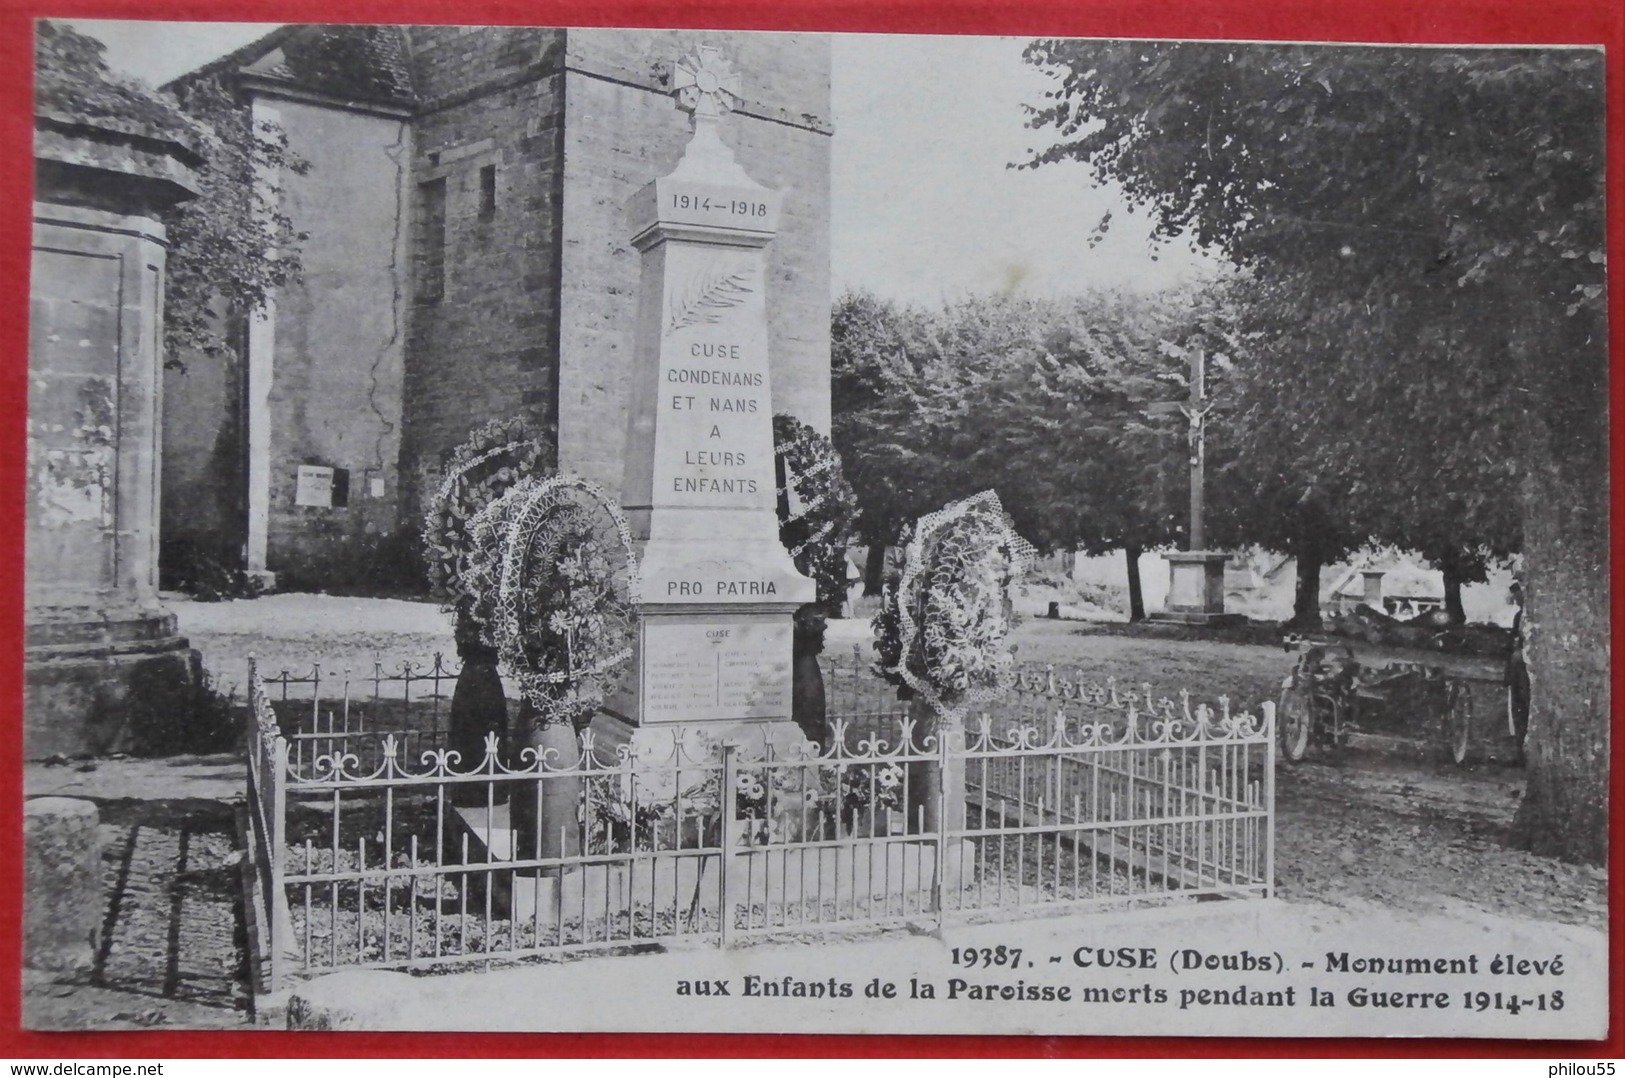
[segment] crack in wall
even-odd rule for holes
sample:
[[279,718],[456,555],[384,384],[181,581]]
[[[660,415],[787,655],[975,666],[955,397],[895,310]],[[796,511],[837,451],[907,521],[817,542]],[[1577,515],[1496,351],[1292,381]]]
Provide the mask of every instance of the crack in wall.
[[403,121],[397,125],[396,141],[384,151],[396,168],[394,185],[396,205],[394,215],[395,226],[390,249],[388,271],[392,290],[390,334],[377,351],[369,371],[368,403],[383,428],[375,439],[374,454],[377,469],[381,474],[387,469],[383,455],[384,443],[396,429],[396,424],[389,420],[378,403],[379,379],[378,372],[385,359],[399,344],[402,315],[403,291],[399,265],[406,215],[403,193],[406,176],[406,165],[404,159],[407,124]]

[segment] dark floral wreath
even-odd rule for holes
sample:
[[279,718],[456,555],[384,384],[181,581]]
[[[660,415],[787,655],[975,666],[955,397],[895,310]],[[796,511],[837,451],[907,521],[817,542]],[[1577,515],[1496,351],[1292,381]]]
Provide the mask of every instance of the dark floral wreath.
[[901,540],[906,552],[900,571],[887,580],[881,610],[874,619],[878,670],[886,679],[923,695],[940,714],[949,714],[1001,694],[1009,683],[1012,657],[1004,645],[1011,625],[1005,602],[1009,584],[1029,566],[1036,552],[1016,532],[993,491],[985,491],[923,517]]
[[792,416],[779,413],[773,418],[774,446],[777,468],[777,501],[781,540],[799,569],[816,582],[818,604],[826,614],[837,614],[847,592],[846,548],[858,515],[856,494],[845,477],[839,455],[829,438]]
[[471,526],[480,543],[468,577],[479,584],[476,612],[483,617],[487,637],[537,713],[537,727],[584,723],[617,683],[631,654],[632,600],[638,585],[629,527],[617,504],[597,485],[571,476],[526,480],[477,515]]
[[476,545],[470,529],[474,518],[524,479],[551,473],[550,453],[544,441],[529,431],[522,417],[491,421],[471,432],[469,438],[453,450],[445,463],[445,478],[429,503],[423,525],[424,556],[432,595],[441,600],[445,609],[465,617],[477,617],[478,587],[468,577],[468,561]]
[[[873,672],[898,689],[899,698],[910,699],[914,693],[900,672],[904,665],[904,640],[899,608],[899,600],[903,563],[902,558],[888,551],[882,578],[882,597],[880,606],[871,622],[874,639],[875,659],[871,668]],[[914,524],[902,525],[893,550],[906,550],[913,542]],[[924,669],[922,640],[917,636],[912,642],[914,654],[909,657],[909,665],[917,669]]]

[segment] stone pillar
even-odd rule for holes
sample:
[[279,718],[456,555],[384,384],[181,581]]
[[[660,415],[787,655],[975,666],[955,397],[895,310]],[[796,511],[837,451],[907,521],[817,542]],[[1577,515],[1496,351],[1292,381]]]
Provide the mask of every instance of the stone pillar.
[[[675,171],[640,190],[628,204],[633,221],[632,242],[643,255],[623,500],[639,550],[641,585],[635,683],[611,707],[626,723],[670,731],[700,722],[747,744],[765,722],[782,719],[788,737],[800,738],[791,718],[792,612],[815,597],[815,584],[799,572],[778,539],[766,307],[765,249],[776,233],[781,195],[754,182],[738,165],[717,131],[737,92],[737,78],[713,50],[702,47],[697,56],[678,63],[675,84],[680,104],[694,113],[694,133]],[[728,732],[721,728],[742,723],[758,729]]]
[[26,507],[25,754],[32,759],[55,753],[106,753],[143,745],[142,716],[173,716],[177,707],[189,707],[201,672],[197,656],[175,632],[174,618],[157,599],[163,287],[166,243],[157,212],[195,194],[197,155],[170,135],[114,120],[36,117],[36,177],[31,287]]
[[28,970],[69,979],[87,976],[93,968],[100,936],[103,914],[101,847],[98,834],[99,815],[95,804],[82,799],[47,797],[25,801],[25,886],[23,964]]
[[1169,587],[1163,610],[1151,619],[1201,625],[1227,624],[1242,621],[1241,615],[1225,613],[1224,570],[1229,555],[1220,552],[1202,551],[1168,552],[1162,556],[1169,562],[1170,576]]
[[1384,612],[1383,597],[1383,579],[1386,574],[1386,570],[1374,569],[1361,570],[1363,581],[1363,603],[1379,612]]

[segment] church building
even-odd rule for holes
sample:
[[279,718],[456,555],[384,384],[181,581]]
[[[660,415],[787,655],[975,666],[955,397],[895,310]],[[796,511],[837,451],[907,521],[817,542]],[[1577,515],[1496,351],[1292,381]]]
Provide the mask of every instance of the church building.
[[275,177],[284,211],[301,234],[302,279],[241,323],[235,363],[196,358],[165,374],[161,532],[167,554],[196,550],[288,589],[336,587],[371,582],[410,562],[425,496],[437,485],[443,455],[486,420],[522,415],[553,438],[560,467],[617,491],[621,484],[639,270],[626,203],[645,183],[672,170],[689,138],[689,119],[671,97],[674,64],[702,44],[717,48],[741,77],[741,99],[722,135],[753,180],[784,193],[779,232],[768,250],[767,306],[774,409],[829,430],[830,48],[824,35],[550,28],[287,26],[178,80],[221,77],[256,119],[277,124],[307,171]]

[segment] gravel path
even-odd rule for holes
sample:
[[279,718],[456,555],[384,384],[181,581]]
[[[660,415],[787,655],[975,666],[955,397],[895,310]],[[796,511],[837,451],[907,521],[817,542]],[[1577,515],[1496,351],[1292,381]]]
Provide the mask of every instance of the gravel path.
[[263,671],[303,673],[319,662],[327,670],[370,670],[375,659],[391,669],[404,662],[424,663],[440,652],[454,666],[455,660],[450,618],[434,603],[307,594],[279,594],[253,599],[203,604],[172,595],[164,597],[177,617],[179,629],[203,655],[204,663],[220,691],[242,693],[249,657],[253,657]]

